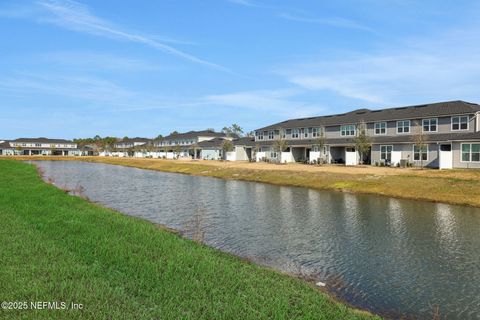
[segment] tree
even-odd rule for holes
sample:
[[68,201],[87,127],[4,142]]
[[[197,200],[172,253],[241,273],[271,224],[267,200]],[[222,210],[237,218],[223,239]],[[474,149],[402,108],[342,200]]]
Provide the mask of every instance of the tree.
[[170,135],[174,135],[179,134],[178,131],[174,130],[176,131],[171,132]]
[[209,132],[215,132],[215,129],[211,128],[207,128],[206,131]]
[[253,151],[252,158],[255,159],[256,159],[256,156],[259,151],[260,153],[261,147],[258,143],[256,144],[255,145],[252,151]]
[[159,140],[163,138],[163,135],[161,134],[159,134],[155,139]]
[[249,137],[253,137],[251,138],[255,137],[255,132],[254,131],[250,131],[244,136]]
[[[424,167],[424,163],[423,154],[428,151],[427,150],[427,138],[423,131],[422,127],[418,121],[413,122],[413,129],[412,140],[414,144],[414,146],[418,151],[421,165],[421,169],[425,168]],[[415,159],[415,151],[414,153],[414,161]]]
[[243,129],[237,124],[233,124],[229,127],[224,127],[221,131],[227,135],[227,137],[237,136],[239,137],[243,135]]
[[225,139],[222,141],[221,148],[224,154],[225,159],[226,157],[226,153],[229,152],[233,151],[234,147],[232,141],[228,140],[229,139]]
[[180,157],[180,154],[182,150],[182,147],[181,146],[177,144],[173,149],[173,150],[175,154],[177,159]]
[[320,128],[319,131],[318,135],[314,142],[314,147],[317,147],[321,154],[323,153],[323,150],[325,146],[325,142],[326,140],[325,136],[325,132],[324,128]]
[[357,125],[357,134],[355,138],[355,148],[358,153],[359,153],[360,159],[360,164],[363,164],[364,156],[370,149],[372,144],[370,136],[368,135],[366,122],[362,121]]
[[281,153],[285,151],[289,146],[287,141],[285,139],[281,138],[277,138],[274,142],[273,147],[274,145],[274,149],[277,154],[277,158],[278,162],[281,162]]

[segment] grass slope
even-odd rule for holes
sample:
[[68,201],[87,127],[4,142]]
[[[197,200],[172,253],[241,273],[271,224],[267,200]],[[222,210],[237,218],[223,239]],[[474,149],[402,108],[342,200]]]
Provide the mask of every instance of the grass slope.
[[333,301],[326,295],[299,280],[243,261],[235,257],[201,245],[159,228],[152,224],[90,203],[82,199],[68,195],[56,188],[41,181],[34,167],[17,161],[0,160],[0,301],[62,301],[84,304],[83,310],[0,310],[0,319],[78,319],[255,319],[366,319],[370,316]]

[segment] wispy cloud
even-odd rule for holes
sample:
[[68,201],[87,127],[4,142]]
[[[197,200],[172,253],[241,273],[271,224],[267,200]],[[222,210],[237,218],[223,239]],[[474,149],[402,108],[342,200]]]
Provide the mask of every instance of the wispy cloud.
[[303,62],[289,66],[278,73],[286,77],[287,81],[307,90],[331,93],[371,105],[397,105],[415,103],[422,101],[463,99],[476,101],[480,100],[480,94],[477,89],[480,84],[478,77],[480,70],[480,45],[474,41],[480,29],[480,25],[470,25],[461,29],[445,30],[438,36],[432,36],[427,39],[423,38],[409,39],[402,41],[401,45],[389,47],[379,51],[367,54],[356,52],[352,52],[342,58],[334,57],[320,57],[307,63]]
[[294,14],[290,12],[298,12],[298,9],[284,8],[285,7],[267,5],[256,2],[253,2],[249,0],[226,0],[229,2],[240,5],[250,7],[255,7],[259,8],[266,9],[273,12],[277,12],[276,15],[279,18],[292,21],[322,25],[324,25],[339,28],[354,29],[364,31],[373,31],[372,29],[357,22],[353,20],[340,17],[330,17],[318,18],[312,17],[302,14],[296,13]]
[[67,29],[99,36],[139,43],[186,60],[192,62],[210,67],[221,71],[230,72],[230,70],[222,66],[197,57],[179,50],[160,41],[152,37],[124,30],[121,28],[109,22],[94,15],[87,6],[77,2],[69,0],[41,0],[36,3],[49,15],[41,19],[41,21],[51,23]]
[[149,62],[145,60],[129,58],[119,56],[110,54],[85,51],[60,51],[56,52],[52,52],[30,55],[33,61],[44,63],[48,63],[49,67],[60,66],[68,67],[70,70],[77,69],[83,72],[90,71],[95,72],[100,71],[125,72],[140,72],[157,70],[167,68],[167,66],[158,65],[158,63]]
[[275,112],[275,116],[292,117],[301,117],[319,113],[325,108],[322,106],[301,101],[300,97],[304,90],[294,89],[278,89],[276,90],[262,90],[246,91],[205,96],[202,100],[208,103],[225,106],[246,109],[252,111]]
[[245,6],[256,7],[257,5],[257,4],[249,0],[227,0],[228,2],[233,3],[239,5]]
[[341,28],[354,29],[365,31],[372,31],[372,29],[356,22],[352,20],[338,17],[320,18],[312,18],[304,16],[299,15],[295,15],[287,13],[282,13],[277,16],[279,17],[288,20],[306,23],[310,23],[315,24],[324,25]]

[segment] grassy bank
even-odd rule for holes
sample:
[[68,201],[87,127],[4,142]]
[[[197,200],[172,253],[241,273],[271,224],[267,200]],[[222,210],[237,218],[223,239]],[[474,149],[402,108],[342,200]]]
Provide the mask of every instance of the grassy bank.
[[[173,172],[230,179],[254,181],[283,185],[300,186],[323,190],[336,190],[349,192],[377,194],[400,198],[439,202],[480,207],[480,170],[430,170],[366,167],[313,166],[298,164],[279,165],[262,163],[238,163],[211,161],[175,161],[152,159],[97,157],[68,158],[56,157],[47,158],[41,157],[38,159],[77,160],[114,164],[169,172]],[[24,159],[32,159],[28,157]]]
[[144,221],[129,217],[69,195],[41,181],[34,167],[17,161],[0,160],[0,240],[2,244],[0,252],[0,301],[53,301],[83,304],[83,310],[0,310],[0,318],[5,319],[70,319],[80,318],[99,319],[289,319],[295,318],[318,319],[369,319],[368,315],[335,302],[305,282],[249,263],[186,239]]

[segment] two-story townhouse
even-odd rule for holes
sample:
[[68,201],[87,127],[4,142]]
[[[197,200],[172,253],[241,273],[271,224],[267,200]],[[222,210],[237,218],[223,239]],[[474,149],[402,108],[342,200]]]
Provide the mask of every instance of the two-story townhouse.
[[[59,139],[49,139],[41,137],[42,138],[20,138],[2,143],[2,155],[48,155],[71,156],[81,155],[79,149],[77,148],[77,144],[69,140]],[[6,147],[8,143],[9,148]]]
[[[361,109],[342,114],[288,120],[255,130],[255,143],[260,146],[260,156],[269,159],[279,159],[274,140],[285,139],[290,147],[282,153],[281,159],[287,162],[311,161],[321,157],[332,163],[358,164],[360,158],[355,150],[355,141],[360,123],[365,125],[372,144],[371,149],[364,157],[365,162],[373,164],[388,163],[395,165],[403,160],[414,165],[425,165],[430,167],[451,168],[480,168],[480,105],[462,101],[452,101],[412,106],[373,110]],[[420,148],[418,141],[419,137],[425,141]],[[324,144],[323,150],[316,150],[320,144]]]
[[[115,143],[113,146],[114,147],[112,151],[108,153],[110,155],[120,157],[134,156],[136,149],[147,144],[151,142],[151,140],[147,138],[136,137],[134,138],[125,138]],[[103,155],[108,155],[107,152],[103,152]]]
[[202,148],[198,143],[215,139],[229,139],[231,140],[235,137],[231,137],[224,133],[210,130],[204,130],[200,131],[191,131],[184,133],[174,133],[160,139],[153,140],[153,145],[156,150],[160,152],[160,156],[169,158],[188,157],[198,159],[202,158]]

